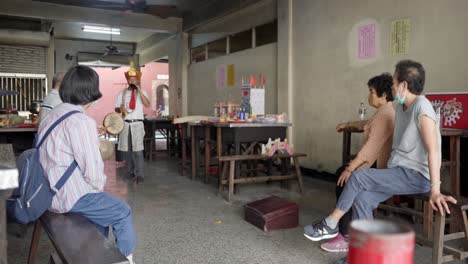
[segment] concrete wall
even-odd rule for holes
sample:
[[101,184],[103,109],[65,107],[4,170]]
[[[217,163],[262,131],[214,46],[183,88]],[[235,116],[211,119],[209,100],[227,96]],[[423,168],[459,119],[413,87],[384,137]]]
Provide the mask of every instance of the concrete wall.
[[[295,127],[294,132],[296,150],[308,154],[302,165],[311,168],[333,172],[340,163],[342,146],[341,135],[335,132],[335,127],[338,122],[355,119],[360,101],[366,102],[367,90],[366,83],[369,78],[383,72],[393,72],[394,66],[399,60],[409,58],[422,62],[426,69],[426,91],[467,91],[466,79],[468,55],[466,48],[468,44],[468,32],[465,27],[468,23],[468,1],[462,0],[443,1],[437,0],[395,0],[391,1],[379,0],[375,1],[363,0],[346,1],[336,0],[293,0],[292,4],[293,52],[292,66],[293,74]],[[357,60],[356,49],[357,37],[356,26],[365,21],[373,21],[377,23],[378,37],[377,55],[375,59],[364,61]],[[411,23],[410,48],[408,55],[392,56],[390,48],[390,30],[391,20],[410,17]]]
[[[189,65],[188,74],[188,89],[189,93],[188,102],[188,111],[189,115],[213,115],[213,106],[217,100],[227,100],[230,98],[240,104],[240,99],[241,95],[240,90],[241,76],[247,76],[252,73],[257,79],[260,73],[264,74],[266,78],[266,96],[265,109],[266,113],[277,113],[277,97],[276,74],[277,47],[275,43],[259,47],[238,52],[225,56],[220,57]],[[217,90],[216,85],[216,67],[221,64],[234,64],[235,70],[235,86],[221,90]]]

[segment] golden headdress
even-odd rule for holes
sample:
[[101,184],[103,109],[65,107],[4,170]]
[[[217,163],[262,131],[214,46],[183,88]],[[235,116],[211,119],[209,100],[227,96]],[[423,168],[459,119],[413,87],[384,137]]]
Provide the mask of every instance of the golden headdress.
[[125,76],[127,80],[131,77],[136,77],[137,79],[141,79],[141,77],[142,73],[135,68],[135,65],[133,61],[130,62],[130,67],[129,71],[125,72]]

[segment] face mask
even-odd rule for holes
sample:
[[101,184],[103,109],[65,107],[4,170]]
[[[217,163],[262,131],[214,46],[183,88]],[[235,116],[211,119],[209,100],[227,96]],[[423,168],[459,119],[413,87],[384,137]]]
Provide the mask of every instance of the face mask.
[[399,93],[398,91],[395,97],[396,101],[401,105],[403,105],[405,101],[406,97],[406,95],[402,96],[399,94]]

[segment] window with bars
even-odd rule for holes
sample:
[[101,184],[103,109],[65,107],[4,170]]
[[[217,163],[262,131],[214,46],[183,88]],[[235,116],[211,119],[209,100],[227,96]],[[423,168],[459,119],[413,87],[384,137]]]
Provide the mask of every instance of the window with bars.
[[32,101],[37,100],[42,100],[45,96],[47,92],[47,78],[45,74],[30,74],[0,73],[0,89],[2,92],[3,96],[0,96],[0,109],[4,109],[13,108],[19,111],[29,111],[29,107]]

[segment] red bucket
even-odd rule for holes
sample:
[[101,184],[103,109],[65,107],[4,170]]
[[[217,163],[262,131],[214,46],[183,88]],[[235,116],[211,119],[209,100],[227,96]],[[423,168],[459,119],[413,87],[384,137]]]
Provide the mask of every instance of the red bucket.
[[415,234],[411,227],[387,221],[377,220],[356,220],[351,223],[350,228],[350,235],[348,259],[348,264],[412,264],[413,260],[415,241]]

